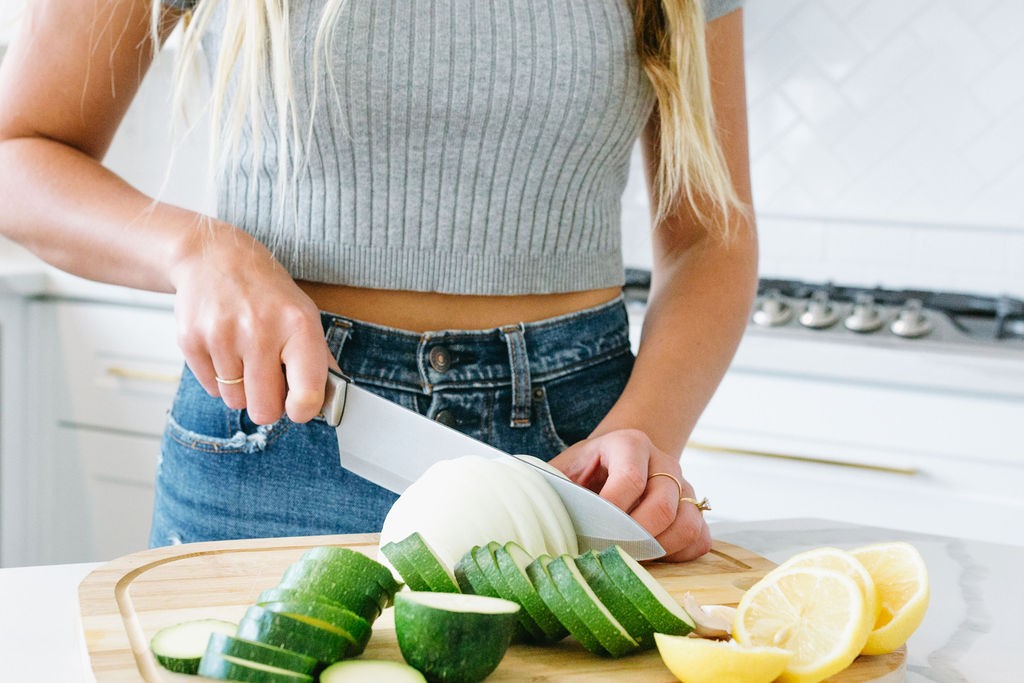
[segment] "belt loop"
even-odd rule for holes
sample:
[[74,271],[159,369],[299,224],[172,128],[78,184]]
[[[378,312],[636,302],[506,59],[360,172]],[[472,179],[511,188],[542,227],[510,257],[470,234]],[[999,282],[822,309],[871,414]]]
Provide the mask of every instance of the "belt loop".
[[345,344],[350,336],[353,325],[351,321],[339,318],[333,318],[329,323],[329,327],[326,333],[326,341],[332,355],[340,367],[341,364],[341,355]]
[[510,424],[512,428],[528,428],[531,423],[531,378],[524,333],[525,329],[522,323],[515,325],[511,325],[501,328],[501,332],[506,342],[508,350],[511,373],[512,401],[512,411]]

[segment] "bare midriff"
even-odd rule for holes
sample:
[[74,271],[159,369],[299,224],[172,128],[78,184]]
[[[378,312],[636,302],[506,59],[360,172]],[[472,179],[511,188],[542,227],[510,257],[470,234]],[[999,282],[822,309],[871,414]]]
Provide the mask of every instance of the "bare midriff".
[[459,295],[401,290],[381,290],[299,281],[299,285],[321,310],[356,320],[417,332],[450,329],[488,329],[521,322],[532,322],[584,310],[610,301],[621,293],[621,289],[616,287],[551,294],[504,296]]

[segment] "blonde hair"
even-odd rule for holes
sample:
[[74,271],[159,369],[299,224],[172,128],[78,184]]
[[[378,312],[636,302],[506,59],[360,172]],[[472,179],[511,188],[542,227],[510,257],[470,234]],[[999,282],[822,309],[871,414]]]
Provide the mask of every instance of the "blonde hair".
[[[717,135],[710,88],[705,39],[705,20],[702,0],[635,0],[634,15],[635,40],[640,61],[653,87],[658,103],[658,126],[660,150],[655,181],[655,224],[670,216],[682,198],[707,231],[727,238],[732,214],[747,211],[735,191]],[[225,31],[213,76],[209,108],[213,123],[211,154],[215,168],[224,168],[239,157],[241,133],[247,122],[252,128],[253,159],[259,155],[261,115],[267,105],[278,132],[277,181],[285,191],[302,163],[303,138],[295,117],[294,91],[291,74],[288,0],[199,0],[196,9],[186,15],[175,77],[175,100],[179,109],[196,75],[188,68],[199,50],[201,37],[219,7],[226,5]],[[347,0],[326,0],[315,39],[314,62],[318,68],[332,69],[327,55],[333,48],[335,22]],[[153,17],[154,30],[159,21],[161,6],[156,2]],[[314,87],[312,109],[320,95]]]

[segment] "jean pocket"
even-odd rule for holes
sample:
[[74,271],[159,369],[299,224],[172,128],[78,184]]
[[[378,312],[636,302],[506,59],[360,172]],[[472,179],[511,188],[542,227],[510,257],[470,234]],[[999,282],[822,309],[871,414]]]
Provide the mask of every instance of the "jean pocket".
[[608,413],[619,398],[627,383],[634,363],[634,355],[627,349],[622,353],[564,376],[534,386],[542,390],[535,394],[535,401],[541,404],[537,408],[537,419],[546,421],[544,427],[563,443],[563,449],[587,438]]
[[211,396],[202,387],[188,369],[182,374],[182,380],[168,416],[165,431],[165,437],[186,448],[207,453],[250,453],[262,450],[272,441],[280,437],[294,424],[285,416],[270,425],[257,425],[251,421],[245,411],[230,409],[220,398]]

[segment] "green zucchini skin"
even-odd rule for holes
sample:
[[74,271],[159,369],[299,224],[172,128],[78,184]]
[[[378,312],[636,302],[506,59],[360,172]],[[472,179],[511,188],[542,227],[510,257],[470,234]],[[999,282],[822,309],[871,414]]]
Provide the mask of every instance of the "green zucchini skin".
[[339,546],[319,546],[306,551],[301,559],[310,559],[323,561],[336,566],[346,572],[350,572],[354,575],[365,575],[373,578],[378,584],[389,596],[389,607],[395,593],[402,589],[402,584],[396,580],[391,571],[381,563],[355,550]]
[[340,634],[299,620],[285,614],[269,611],[260,606],[250,606],[239,624],[236,637],[270,645],[300,653],[313,658],[324,664],[330,664],[343,658],[351,642]]
[[204,657],[220,655],[222,659],[224,655],[296,672],[305,675],[314,676],[320,665],[318,660],[307,655],[263,643],[241,639],[224,634],[215,633],[211,637]]
[[566,599],[559,590],[548,571],[547,566],[552,560],[551,556],[541,555],[534,560],[526,569],[530,579],[544,603],[575,639],[586,649],[592,653],[603,656],[608,654],[594,634],[572,609]]
[[[418,532],[414,532],[403,540],[389,543],[381,547],[381,551],[395,567],[412,590],[418,590],[438,592],[460,592],[459,588],[437,556]],[[407,570],[411,576],[406,578]]]
[[255,662],[251,662],[229,655],[224,655],[217,653],[211,653],[203,658],[198,671],[199,675],[216,680],[237,681],[245,683],[313,683],[313,676],[278,668],[268,669]]
[[573,557],[569,555],[562,555],[552,560],[546,567],[556,587],[576,615],[585,624],[607,653],[613,657],[619,657],[638,651],[639,645],[593,592],[576,566]]
[[498,597],[520,604],[521,609],[518,614],[519,627],[517,628],[516,641],[539,643],[545,642],[546,637],[543,631],[519,601],[517,596],[512,590],[508,582],[500,571],[494,556],[495,549],[502,546],[496,542],[492,542],[485,546],[480,546],[472,551],[474,561],[489,583],[494,587]]
[[327,600],[341,605],[372,623],[393,600],[393,594],[382,588],[373,576],[374,572],[356,568],[339,567],[335,563],[309,558],[294,562],[285,572],[278,584],[278,588],[298,590],[304,592],[323,595]]
[[[533,558],[513,541],[494,549],[494,557],[501,574],[517,597],[517,601],[532,617],[544,634],[544,641],[550,643],[560,641],[568,635],[568,631],[546,605],[527,575],[525,568]],[[515,555],[522,557],[523,565],[516,561]]]
[[694,627],[692,620],[678,604],[667,604],[671,596],[660,598],[648,587],[647,582],[651,582],[657,588],[657,581],[640,565],[617,546],[613,545],[599,552],[597,556],[601,565],[611,580],[649,623],[654,632],[676,635],[686,635],[692,631]]
[[[516,614],[520,608],[514,603],[500,600],[513,609],[498,613],[443,609],[418,602],[417,592],[397,594],[394,614],[397,640],[403,656],[410,665],[423,673],[428,681],[444,683],[475,683],[484,679],[497,668],[509,646],[517,623]],[[466,598],[494,603],[493,599],[459,595],[459,599]],[[433,592],[425,595],[441,595]]]
[[381,546],[381,551],[399,573],[410,590],[417,591],[431,591],[430,585],[399,545],[400,541]]
[[596,551],[591,550],[575,558],[576,565],[593,591],[638,643],[642,649],[651,649],[656,644],[653,637],[654,629],[650,623],[611,579],[601,564]]
[[285,602],[272,602],[261,605],[266,611],[279,613],[290,616],[306,617],[318,620],[338,631],[349,641],[350,645],[346,651],[345,656],[356,656],[364,651],[372,632],[369,622],[352,612],[343,608],[315,602],[289,601]]

